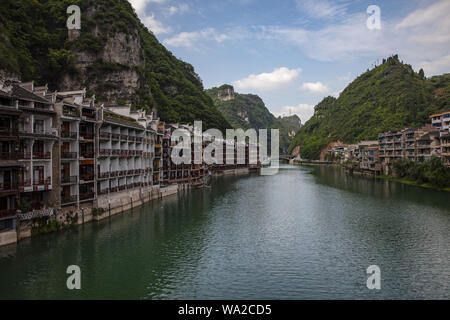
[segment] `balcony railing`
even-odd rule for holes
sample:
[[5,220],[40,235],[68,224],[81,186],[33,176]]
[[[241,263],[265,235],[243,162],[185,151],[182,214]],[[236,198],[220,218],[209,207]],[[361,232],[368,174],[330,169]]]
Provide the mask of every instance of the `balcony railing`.
[[103,188],[105,189],[101,189],[98,193],[100,195],[104,195],[109,193],[109,188]]
[[10,136],[17,135],[18,133],[18,129],[9,128],[5,127],[0,127],[0,135],[6,136]]
[[0,218],[4,218],[12,216],[15,216],[16,214],[17,209],[2,209],[4,210],[0,210]]
[[51,185],[51,178],[49,177],[45,179],[33,180],[33,185],[36,186],[47,186]]
[[78,110],[63,109],[63,116],[72,117],[76,118],[80,117],[80,114]]
[[78,179],[78,176],[62,176],[61,178],[61,182],[62,184],[77,183]]
[[51,158],[51,153],[49,152],[33,152],[33,159],[42,160],[50,160]]
[[109,149],[100,149],[99,151],[99,155],[104,156],[110,156],[111,154],[111,150]]
[[99,171],[98,176],[98,178],[101,179],[106,179],[110,177],[110,172],[106,172],[100,173]]
[[61,199],[61,203],[64,205],[72,203],[76,203],[78,199],[76,198],[79,198],[75,195],[73,196],[63,196]]
[[19,183],[17,182],[8,182],[6,183],[0,183],[0,193],[3,192],[7,192],[18,191],[19,185]]
[[81,157],[88,159],[93,159],[94,157],[94,152],[90,151],[83,151],[85,152],[81,152]]
[[78,136],[77,132],[63,131],[61,131],[61,138],[64,139],[69,139],[76,140]]
[[80,201],[94,199],[95,197],[94,193],[90,192],[92,193],[80,193]]
[[120,189],[117,187],[112,187],[111,189],[110,187],[110,192],[113,193],[118,191]]
[[111,136],[112,140],[120,140],[121,135],[119,134],[112,134]]
[[111,139],[111,133],[107,132],[100,132],[99,135],[100,138],[103,139],[107,139],[107,140]]
[[80,177],[80,181],[93,181],[94,179],[94,174],[81,174]]
[[94,133],[90,132],[80,132],[80,138],[82,138],[88,140],[93,140],[94,138]]
[[77,159],[78,157],[78,156],[77,152],[62,152],[61,154],[61,158],[64,159]]

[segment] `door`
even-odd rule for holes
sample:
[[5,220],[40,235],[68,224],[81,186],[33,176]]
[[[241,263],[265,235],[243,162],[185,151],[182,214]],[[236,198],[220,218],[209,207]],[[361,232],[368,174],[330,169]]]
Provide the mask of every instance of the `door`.
[[71,175],[70,170],[70,163],[63,163],[62,166],[61,171],[62,181],[64,182],[68,182],[68,179],[69,181]]
[[4,171],[3,176],[3,186],[4,190],[11,190],[11,171]]
[[43,166],[39,166],[34,168],[34,174],[33,176],[34,180],[34,184],[39,184],[39,185],[44,183],[44,168]]

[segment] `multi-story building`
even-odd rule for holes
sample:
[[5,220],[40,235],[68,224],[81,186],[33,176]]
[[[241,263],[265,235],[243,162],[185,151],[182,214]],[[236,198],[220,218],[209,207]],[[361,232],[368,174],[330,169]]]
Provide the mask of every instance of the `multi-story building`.
[[368,172],[375,174],[379,174],[381,171],[381,167],[379,155],[379,141],[363,141],[358,144],[358,161],[360,165],[360,170]]
[[445,165],[450,167],[450,130],[448,131],[441,131],[440,135],[441,153],[442,160]]
[[96,137],[94,133],[97,119],[96,112],[94,105],[95,99],[86,97],[86,89],[66,92],[58,92],[54,94],[55,109],[58,115],[57,120],[57,125],[60,131],[60,135],[57,166],[59,175],[59,185],[60,207],[79,206],[84,203],[91,204],[96,197],[95,182],[95,163],[96,159],[94,149],[96,141]]
[[19,186],[21,182],[22,168],[22,163],[17,160],[22,158],[17,147],[19,142],[18,127],[18,120],[22,113],[18,108],[18,105],[14,105],[11,94],[0,90],[0,232],[9,231],[15,232],[16,213],[19,200]]
[[[47,99],[47,87],[35,87],[33,82],[27,83],[13,84],[12,89],[12,96],[14,101],[18,108],[22,113],[18,120],[18,130],[19,138],[18,151],[20,155],[19,160],[23,167],[23,171],[20,181],[20,189],[21,193],[20,202],[22,211],[32,211],[41,216],[43,208],[52,208],[58,200],[59,196],[52,188],[60,182],[54,180],[55,172],[55,168],[53,165],[53,156],[57,151],[58,131],[55,126],[56,113],[53,107],[52,101]],[[33,217],[32,213],[28,218]]]
[[99,132],[98,163],[97,187],[98,194],[103,195],[126,190],[147,186],[152,186],[153,182],[151,160],[153,152],[153,146],[154,136],[151,131],[148,131],[146,124],[142,125],[138,122],[139,115],[135,113],[136,118],[131,117],[131,113],[128,107],[100,107]]
[[432,122],[432,126],[436,129],[440,130],[449,131],[450,129],[450,110],[445,112],[431,115],[430,117]]

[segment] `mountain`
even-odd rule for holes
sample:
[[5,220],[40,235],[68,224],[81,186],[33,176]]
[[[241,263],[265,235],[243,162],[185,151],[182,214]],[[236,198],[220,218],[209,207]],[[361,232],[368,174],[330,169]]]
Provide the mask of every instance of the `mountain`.
[[318,159],[321,151],[331,142],[340,141],[347,143],[356,143],[360,141],[377,139],[379,133],[411,127],[421,126],[429,121],[429,116],[433,113],[443,111],[450,107],[450,74],[425,79],[423,69],[416,73],[410,65],[404,64],[396,55],[384,60],[382,64],[364,73],[346,87],[337,99],[333,97],[327,97],[316,106],[314,115],[299,131],[289,147],[289,153],[300,150],[300,156],[305,159]]
[[[0,5],[0,77],[18,78],[23,81],[36,80],[39,85],[48,83],[51,90],[70,90],[86,87],[89,94],[95,94],[99,103],[123,105],[127,104],[148,110],[155,110],[164,121],[190,123],[196,120],[202,120],[206,128],[217,128],[223,130],[231,126],[215,107],[210,97],[205,94],[201,80],[191,65],[175,58],[139,20],[130,3],[126,0],[1,0]],[[66,24],[68,18],[67,9],[70,5],[78,5],[81,10],[81,30],[68,31]]]
[[256,129],[280,129],[280,153],[286,153],[291,142],[296,133],[301,127],[301,119],[296,115],[288,117],[276,117],[268,110],[263,101],[259,96],[251,94],[240,94],[235,92],[233,86],[225,84],[220,87],[206,90],[206,92],[213,100],[217,108],[230,123],[235,128],[241,128],[246,130],[251,128]]

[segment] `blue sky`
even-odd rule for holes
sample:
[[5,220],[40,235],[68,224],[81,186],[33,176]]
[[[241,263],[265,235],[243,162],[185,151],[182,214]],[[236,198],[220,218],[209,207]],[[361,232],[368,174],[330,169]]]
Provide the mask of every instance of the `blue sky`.
[[[393,1],[337,0],[223,0],[219,1],[193,0],[130,0],[141,20],[174,55],[192,64],[203,81],[205,89],[226,83],[234,85],[237,92],[257,94],[262,97],[270,111],[277,115],[298,114],[304,123],[313,113],[313,106],[329,95],[337,96],[352,80],[375,63],[390,55],[398,53],[403,61],[412,65],[417,70],[423,67],[427,76],[450,72],[450,0],[397,0]],[[370,4],[380,7],[381,29],[369,30],[366,22],[373,13],[366,13]]]

